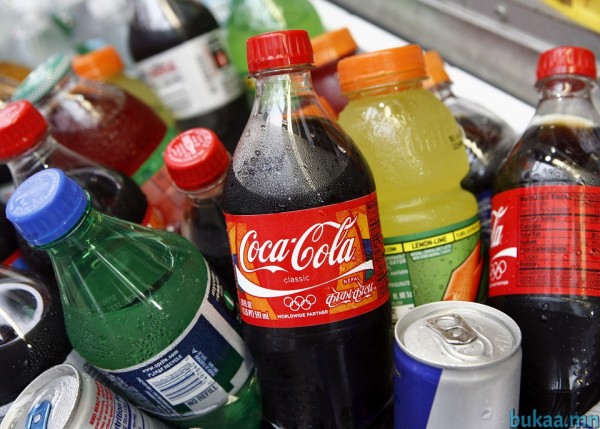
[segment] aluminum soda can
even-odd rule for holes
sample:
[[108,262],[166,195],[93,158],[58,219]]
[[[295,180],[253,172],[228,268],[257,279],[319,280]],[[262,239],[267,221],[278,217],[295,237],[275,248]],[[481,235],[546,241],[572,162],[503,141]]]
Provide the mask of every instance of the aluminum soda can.
[[0,429],[169,429],[169,426],[145,414],[133,405],[87,374],[79,371],[71,364],[60,364],[45,371],[32,381],[21,393],[13,403],[1,424]]
[[510,414],[518,414],[521,365],[521,333],[519,327],[509,316],[489,306],[473,302],[453,301],[442,301],[418,306],[399,319],[395,327],[394,362],[394,429],[505,429],[509,427]]

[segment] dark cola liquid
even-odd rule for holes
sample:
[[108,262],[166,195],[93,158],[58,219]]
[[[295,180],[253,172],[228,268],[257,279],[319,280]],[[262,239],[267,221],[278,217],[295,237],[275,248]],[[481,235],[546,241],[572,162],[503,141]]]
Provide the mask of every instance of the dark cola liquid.
[[6,217],[6,205],[0,202],[0,262],[4,261],[10,257],[17,248],[17,240],[16,233],[12,224]]
[[[148,206],[146,197],[136,183],[130,178],[114,170],[86,168],[66,172],[73,179],[90,194],[92,207],[101,212],[118,218],[136,223],[142,223],[146,215]],[[20,252],[27,265],[37,273],[47,278],[52,278],[54,273],[51,261],[46,251],[32,248],[23,237],[17,234]]]
[[[67,336],[57,288],[45,286],[31,274],[0,267],[0,406],[11,403],[31,381],[45,370],[55,365],[64,363],[72,348]],[[29,278],[16,277],[15,273]],[[36,309],[41,310],[37,319]],[[22,331],[23,337],[19,336],[18,331]],[[8,319],[1,316],[8,315]]]
[[[129,24],[129,47],[133,59],[138,62],[180,45],[188,40],[210,32],[219,28],[217,21],[209,10],[197,2],[189,1],[173,1],[174,5],[172,9],[168,5],[163,6],[165,10],[165,16],[176,16],[177,25],[170,22],[163,17],[157,16],[145,10],[140,10]],[[238,97],[207,113],[188,118],[176,120],[177,128],[182,131],[198,127],[208,128],[214,131],[230,153],[234,152],[250,113],[245,94],[241,93]],[[221,59],[227,57],[223,51],[213,55],[218,55]]]
[[192,242],[199,249],[210,266],[222,281],[225,289],[230,293],[232,298],[235,300],[237,296],[237,291],[227,233],[226,224],[223,214],[218,206],[210,205],[192,207],[185,220],[185,224],[182,228],[182,234]]
[[[264,419],[280,428],[371,428],[382,427],[384,419],[388,417],[383,409],[392,399],[392,344],[389,329],[391,318],[390,305],[384,305],[364,315],[335,323],[299,328],[263,328],[243,323],[243,333],[255,363],[263,397]],[[374,182],[363,158],[335,126],[320,119],[303,118],[284,127],[271,126],[266,130],[248,128],[246,139],[238,148],[226,182],[223,204],[224,212],[231,214],[256,214],[286,212],[339,203],[369,194],[374,191]],[[293,138],[287,128],[293,129]],[[293,148],[289,139],[294,139]]]
[[[584,413],[600,400],[600,298],[580,295],[510,295],[490,298],[488,303],[512,317],[520,327],[523,335],[523,361],[521,382],[520,411],[521,415],[532,415],[534,408],[538,415],[560,415],[564,416]],[[535,126],[529,128],[518,142],[498,176],[495,186],[495,193],[518,187],[525,187],[540,184],[574,184],[590,186],[600,186],[600,129],[578,125],[566,120],[558,120],[551,125]],[[548,284],[549,290],[554,285]],[[542,245],[553,243],[538,243]]]

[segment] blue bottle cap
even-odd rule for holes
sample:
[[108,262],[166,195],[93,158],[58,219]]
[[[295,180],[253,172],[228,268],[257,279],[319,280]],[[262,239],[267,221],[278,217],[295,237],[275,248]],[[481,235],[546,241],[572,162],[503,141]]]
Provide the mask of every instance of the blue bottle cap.
[[88,195],[79,185],[58,169],[50,168],[37,173],[26,180],[18,186],[9,199],[6,208],[6,216],[20,233],[31,245],[38,246],[50,243],[60,238],[70,231],[80,220],[88,205]]

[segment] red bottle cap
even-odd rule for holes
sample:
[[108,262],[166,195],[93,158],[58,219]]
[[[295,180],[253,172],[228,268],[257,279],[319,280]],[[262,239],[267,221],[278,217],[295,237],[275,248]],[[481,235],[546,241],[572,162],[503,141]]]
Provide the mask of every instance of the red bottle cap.
[[553,75],[562,74],[571,74],[589,77],[595,80],[597,76],[596,66],[594,53],[590,50],[586,48],[575,46],[560,46],[547,51],[541,54],[538,60],[537,73],[537,79],[540,80]]
[[21,153],[35,145],[45,134],[48,127],[45,119],[42,114],[38,111],[30,101],[24,100],[19,100],[7,104],[5,108],[0,111],[0,158],[4,159],[12,157]]
[[194,128],[181,133],[168,144],[164,154],[165,165],[173,181],[182,190],[198,190],[211,184],[220,178],[228,169],[231,158],[225,147],[213,131],[205,128]]
[[275,68],[303,64],[311,64],[314,62],[313,51],[309,35],[305,30],[285,30],[271,32],[252,37],[247,40],[247,58],[249,73]]

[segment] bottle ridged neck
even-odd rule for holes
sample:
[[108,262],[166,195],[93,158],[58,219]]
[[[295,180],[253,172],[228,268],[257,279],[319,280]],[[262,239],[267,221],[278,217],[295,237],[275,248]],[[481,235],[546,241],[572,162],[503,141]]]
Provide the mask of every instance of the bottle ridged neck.
[[537,82],[536,87],[539,93],[539,102],[537,106],[535,115],[532,122],[539,122],[541,117],[549,115],[561,115],[578,117],[587,121],[596,126],[600,126],[600,114],[596,109],[592,102],[591,93],[596,87],[596,83],[587,77],[570,75],[562,75],[560,76],[553,76]]
[[366,85],[360,89],[345,93],[346,96],[351,100],[353,100],[365,97],[379,96],[415,89],[423,89],[422,82],[422,78],[416,79],[395,81],[387,83],[371,86]]

